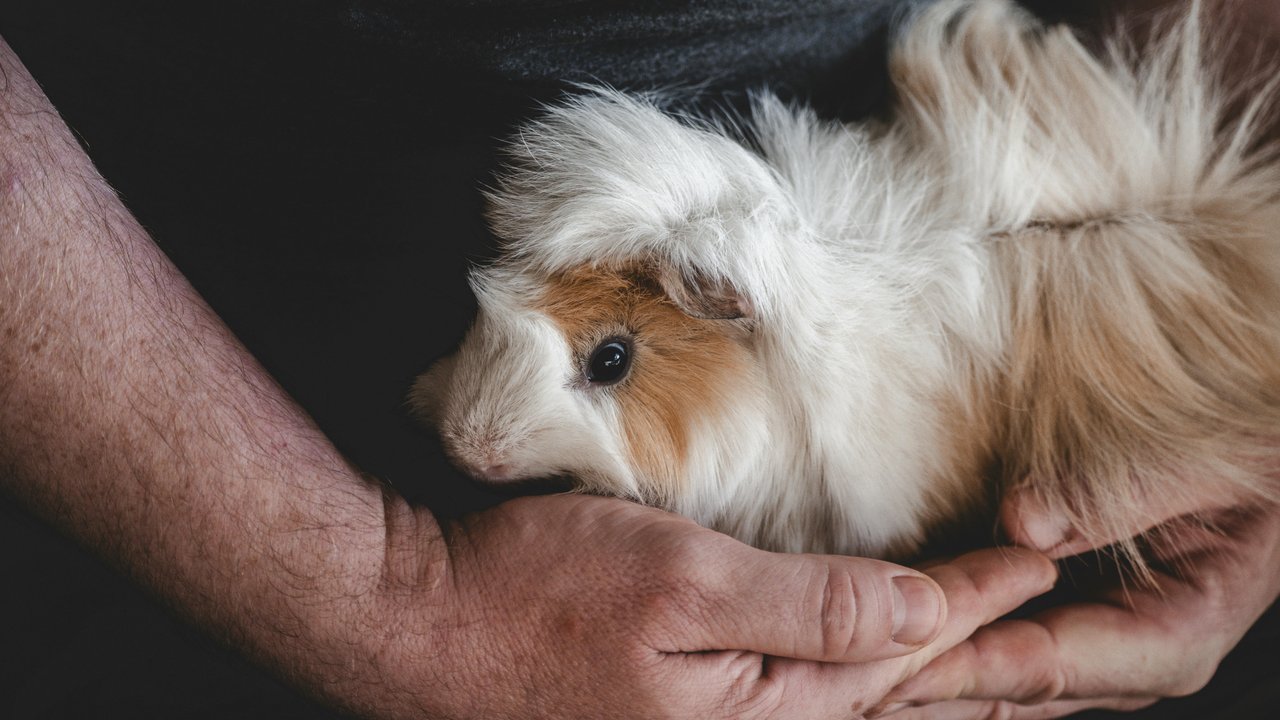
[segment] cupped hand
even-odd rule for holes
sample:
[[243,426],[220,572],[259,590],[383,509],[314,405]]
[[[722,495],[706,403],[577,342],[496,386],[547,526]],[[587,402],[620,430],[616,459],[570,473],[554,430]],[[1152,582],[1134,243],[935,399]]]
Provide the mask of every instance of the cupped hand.
[[448,609],[446,620],[420,630],[419,657],[395,658],[406,667],[435,667],[435,677],[424,682],[445,688],[432,712],[449,717],[502,718],[857,718],[899,682],[981,626],[1052,586],[1056,572],[1047,557],[1029,550],[976,552],[922,573],[901,566],[859,558],[771,553],[757,550],[674,515],[619,500],[577,495],[521,498],[470,518],[447,533],[451,557],[432,598]]
[[[981,629],[889,694],[883,709],[894,718],[1054,718],[1089,708],[1138,709],[1161,698],[1186,695],[1202,689],[1222,659],[1280,593],[1280,509],[1273,506],[1222,507],[1220,498],[1207,495],[1172,504],[1153,501],[1132,521],[1131,536],[1142,532],[1154,573],[1154,586],[1115,582],[1085,602],[1055,607],[1026,619],[1002,620]],[[1003,507],[1003,522],[1015,541],[1041,548],[1056,558],[1081,553],[1124,537],[1081,539],[1060,517],[1040,506],[1031,496],[1014,494]]]

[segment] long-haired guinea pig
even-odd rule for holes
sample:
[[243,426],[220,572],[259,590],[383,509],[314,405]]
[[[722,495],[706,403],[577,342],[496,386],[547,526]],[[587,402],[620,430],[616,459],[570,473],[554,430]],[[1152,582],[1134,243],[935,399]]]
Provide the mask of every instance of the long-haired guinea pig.
[[472,276],[480,313],[460,348],[421,377],[412,392],[413,405],[437,427],[448,455],[470,475],[497,484],[563,474],[584,491],[617,495],[672,510],[763,548],[900,557],[916,550],[938,526],[994,504],[1001,492],[1023,487],[1068,515],[1084,535],[1108,536],[1140,498],[1220,489],[1224,499],[1274,500],[1280,429],[1280,164],[1259,130],[1274,99],[1269,87],[1234,94],[1211,63],[1195,7],[1137,50],[1116,40],[1094,55],[1065,27],[1046,28],[1005,0],[943,0],[922,10],[899,32],[889,58],[896,99],[891,119],[860,125],[835,124],[767,95],[756,100],[751,118],[731,125],[664,113],[651,102],[602,89],[550,109],[509,144],[510,166],[490,198],[490,220],[506,255]]

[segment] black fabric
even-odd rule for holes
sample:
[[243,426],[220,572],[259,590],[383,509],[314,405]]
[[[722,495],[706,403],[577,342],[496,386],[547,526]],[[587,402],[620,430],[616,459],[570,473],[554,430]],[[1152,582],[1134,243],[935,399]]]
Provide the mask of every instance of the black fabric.
[[679,88],[683,91],[735,91],[765,85],[780,91],[839,105],[837,109],[851,115],[864,110],[871,82],[881,80],[877,73],[864,71],[881,60],[880,44],[866,40],[885,26],[890,16],[916,3],[911,0],[812,0],[802,3],[779,0],[722,0],[697,4],[681,0],[641,0],[637,2],[588,2],[557,0],[523,3],[493,1],[436,3],[428,13],[410,11],[423,4],[412,0],[356,0],[346,11],[346,23],[364,37],[408,56],[424,57],[466,75],[486,75],[504,83],[516,82],[526,87],[561,87],[566,82],[601,82],[627,89]]
[[234,0],[193,10],[190,4],[139,0],[109,4],[11,0],[0,13],[0,27],[127,203],[220,314],[358,465],[445,512],[476,507],[492,499],[459,484],[439,485],[416,430],[404,420],[402,401],[413,376],[456,342],[472,313],[464,270],[490,248],[480,217],[480,187],[495,164],[494,148],[519,120],[575,82],[591,80],[629,89],[682,88],[708,105],[739,104],[749,87],[774,86],[848,116],[866,111],[884,91],[882,30],[892,7],[888,2],[825,0],[794,19],[786,16],[790,1],[707,3],[592,3],[408,2],[404,0],[252,3]]
[[[464,279],[468,265],[492,252],[480,215],[480,188],[495,167],[495,147],[514,125],[576,82],[601,82],[632,90],[673,89],[706,105],[738,105],[750,88],[768,86],[834,117],[856,118],[883,104],[885,28],[912,0],[792,0],[634,1],[380,0],[184,3],[167,0],[6,0],[0,7],[0,32],[18,52],[133,212],[239,336],[355,463],[445,516],[483,507],[499,499],[460,479],[440,458],[432,439],[409,420],[402,401],[414,376],[457,343],[474,310]],[[0,504],[0,617],[8,629],[0,655],[0,717],[328,718],[328,714],[177,621],[103,565],[3,500]],[[1274,667],[1255,663],[1230,677],[1229,697],[1237,698],[1234,717],[1249,717],[1267,698],[1254,678]],[[1199,717],[1206,701],[1194,699],[1158,717]],[[1250,640],[1274,647],[1278,623],[1271,621]]]

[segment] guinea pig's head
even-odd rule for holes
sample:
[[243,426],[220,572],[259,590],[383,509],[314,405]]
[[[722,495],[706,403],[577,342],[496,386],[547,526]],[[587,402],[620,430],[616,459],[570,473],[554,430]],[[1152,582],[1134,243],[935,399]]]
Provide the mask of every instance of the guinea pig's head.
[[707,519],[731,482],[768,447],[760,334],[775,323],[779,289],[792,253],[781,240],[796,235],[800,222],[775,173],[760,156],[714,127],[675,118],[648,102],[610,91],[596,91],[550,109],[507,146],[508,167],[489,197],[488,219],[505,252],[501,261],[472,275],[479,316],[457,353],[434,366],[416,385],[411,401],[438,429],[448,455],[471,475],[494,484],[569,475],[581,489],[629,497]]
[[759,385],[752,345],[751,304],[726,283],[703,277],[690,277],[657,263],[636,263],[617,266],[584,266],[548,273],[503,264],[474,273],[472,280],[479,307],[478,317],[456,353],[440,361],[417,381],[410,398],[416,410],[438,429],[445,451],[457,466],[486,483],[517,483],[556,476],[570,478],[578,489],[617,495],[674,508],[690,489],[690,474],[711,475],[732,463],[741,449],[723,437],[754,415]]

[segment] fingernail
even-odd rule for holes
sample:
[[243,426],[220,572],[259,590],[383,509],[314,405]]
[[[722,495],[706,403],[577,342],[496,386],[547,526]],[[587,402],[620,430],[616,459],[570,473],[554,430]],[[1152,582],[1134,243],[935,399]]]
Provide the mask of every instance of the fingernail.
[[1018,524],[1021,531],[1020,541],[1042,552],[1047,552],[1071,539],[1071,522],[1062,515],[1028,509],[1018,520]]
[[875,720],[898,712],[910,706],[910,702],[895,702],[887,705],[875,708],[868,712],[865,716],[868,720]]
[[939,589],[931,582],[922,578],[913,576],[898,576],[893,579],[894,596],[892,640],[904,645],[919,645],[931,640],[936,633],[942,611],[942,600]]

